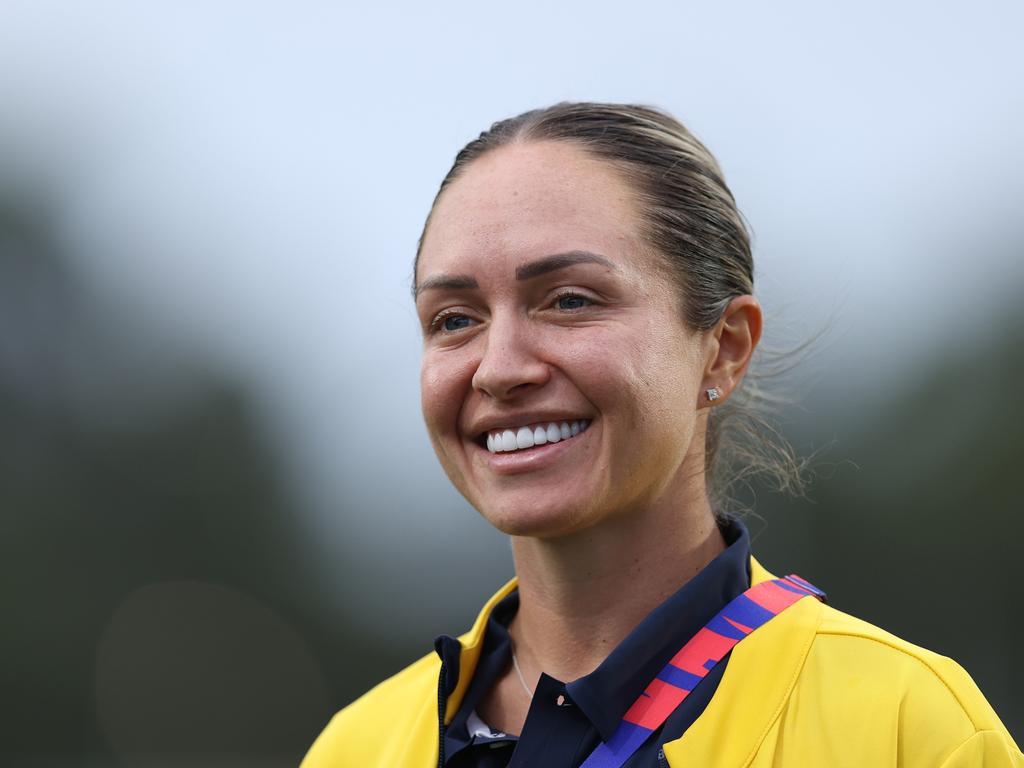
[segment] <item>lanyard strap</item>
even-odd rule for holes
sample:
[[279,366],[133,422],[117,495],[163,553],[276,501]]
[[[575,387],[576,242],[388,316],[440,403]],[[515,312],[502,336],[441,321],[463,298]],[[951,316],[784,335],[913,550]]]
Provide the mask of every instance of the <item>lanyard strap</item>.
[[690,639],[649,684],[623,717],[609,741],[600,743],[580,768],[620,768],[668,717],[718,662],[741,640],[803,597],[811,596],[824,600],[823,592],[796,575],[786,577],[758,583],[731,601],[704,627]]

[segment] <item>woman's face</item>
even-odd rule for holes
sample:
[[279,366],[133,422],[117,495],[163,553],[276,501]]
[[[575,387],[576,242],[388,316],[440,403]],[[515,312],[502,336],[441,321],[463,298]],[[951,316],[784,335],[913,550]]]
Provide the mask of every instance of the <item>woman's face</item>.
[[453,485],[496,527],[511,535],[559,537],[656,503],[668,503],[695,471],[703,471],[704,418],[698,402],[708,351],[707,336],[686,327],[676,286],[642,241],[633,190],[615,169],[566,142],[534,142],[503,147],[478,158],[439,198],[424,238],[416,276],[416,304],[424,335],[421,382],[423,415],[436,452]]

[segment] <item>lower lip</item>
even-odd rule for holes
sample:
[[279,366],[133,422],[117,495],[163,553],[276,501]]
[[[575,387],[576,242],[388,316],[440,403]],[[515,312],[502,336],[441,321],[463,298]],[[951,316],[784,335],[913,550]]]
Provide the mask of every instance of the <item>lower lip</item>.
[[502,452],[492,453],[484,447],[476,447],[485,454],[485,461],[490,469],[498,474],[511,475],[543,469],[557,461],[561,456],[578,444],[594,429],[593,421],[586,430],[570,438],[554,443],[548,443],[531,448],[510,452]]

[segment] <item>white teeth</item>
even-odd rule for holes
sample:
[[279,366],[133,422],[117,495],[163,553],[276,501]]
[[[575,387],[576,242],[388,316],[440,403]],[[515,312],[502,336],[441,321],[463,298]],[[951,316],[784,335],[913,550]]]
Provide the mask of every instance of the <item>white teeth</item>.
[[586,430],[591,420],[583,419],[578,421],[557,423],[553,422],[533,427],[525,426],[514,430],[508,429],[489,432],[486,437],[487,450],[494,453],[520,450],[568,439]]
[[516,435],[510,430],[506,430],[501,433],[502,445],[502,451],[511,451],[516,450],[517,446]]

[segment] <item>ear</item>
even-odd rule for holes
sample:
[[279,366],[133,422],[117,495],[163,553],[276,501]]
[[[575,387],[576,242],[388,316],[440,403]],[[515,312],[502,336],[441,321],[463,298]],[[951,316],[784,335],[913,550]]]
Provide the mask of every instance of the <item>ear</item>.
[[[699,395],[700,406],[708,406],[724,402],[739,385],[749,365],[752,355],[761,336],[763,316],[759,303],[752,295],[734,297],[715,326],[707,331],[704,374]],[[718,396],[714,402],[710,400],[705,393],[712,388],[717,388]]]

